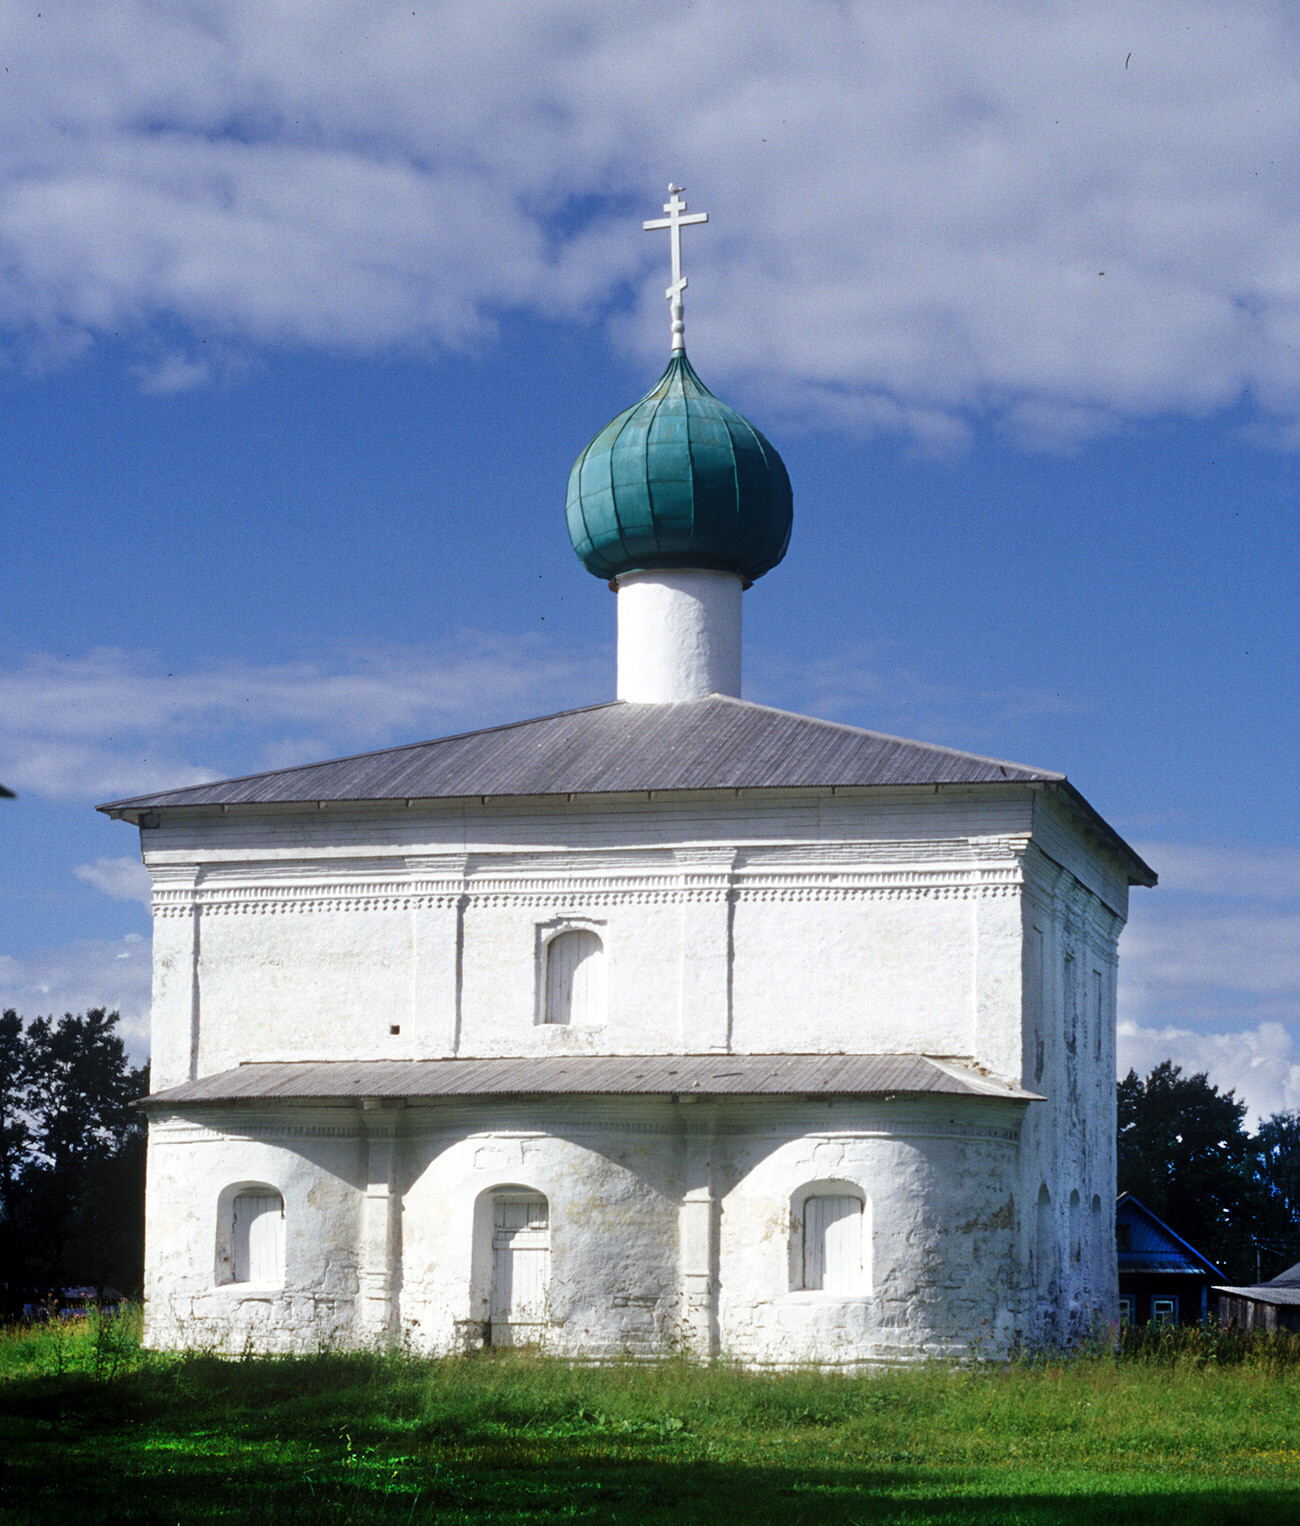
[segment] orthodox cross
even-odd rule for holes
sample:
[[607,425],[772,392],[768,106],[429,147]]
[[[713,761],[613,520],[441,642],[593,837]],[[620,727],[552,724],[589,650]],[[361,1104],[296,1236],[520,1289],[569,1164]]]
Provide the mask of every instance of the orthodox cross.
[[682,294],[688,283],[681,270],[681,228],[687,225],[707,223],[708,213],[686,214],[686,203],[679,194],[686,188],[670,183],[668,188],[671,200],[663,206],[668,217],[643,222],[643,229],[649,231],[667,228],[670,232],[672,275],[672,282],[665,295],[671,305],[673,350],[684,350],[684,313]]

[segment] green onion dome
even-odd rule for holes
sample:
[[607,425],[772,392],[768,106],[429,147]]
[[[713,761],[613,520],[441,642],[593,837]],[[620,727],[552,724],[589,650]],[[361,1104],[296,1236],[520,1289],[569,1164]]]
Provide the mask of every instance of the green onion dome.
[[607,580],[639,570],[699,568],[735,572],[750,582],[773,568],[785,555],[792,525],[792,493],[785,466],[773,446],[743,416],[716,398],[701,382],[683,352],[678,350],[652,391],[606,426],[579,456],[570,473],[566,510],[569,533],[576,553],[590,573]]

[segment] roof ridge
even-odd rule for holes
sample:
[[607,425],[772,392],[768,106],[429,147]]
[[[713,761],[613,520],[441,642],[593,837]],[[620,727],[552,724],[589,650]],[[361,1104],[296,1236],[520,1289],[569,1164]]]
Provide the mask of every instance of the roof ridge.
[[882,732],[848,723],[786,710],[735,696],[713,693],[706,697],[712,700],[720,700],[826,727],[872,737],[884,741],[954,757],[973,760],[1001,767],[1006,767],[1056,780],[1065,780],[1068,776],[1062,772],[973,752],[963,749]]
[[590,705],[456,733],[345,755],[287,767],[257,771],[246,775],[225,777],[192,785],[154,791],[151,796],[131,797],[102,803],[95,809],[104,810],[121,805],[129,805],[133,800],[162,794],[177,795],[221,785],[242,783],[260,779],[300,773],[313,769],[401,752],[496,732],[503,732],[549,720],[610,708],[626,702],[615,699]]

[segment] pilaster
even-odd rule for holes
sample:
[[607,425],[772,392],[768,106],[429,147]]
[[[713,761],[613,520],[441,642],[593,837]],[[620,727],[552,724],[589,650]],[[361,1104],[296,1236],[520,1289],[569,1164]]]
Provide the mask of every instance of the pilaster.
[[361,1115],[366,1137],[367,1185],[362,1209],[361,1240],[358,1261],[359,1287],[359,1315],[362,1338],[378,1343],[391,1338],[396,1329],[398,1296],[400,1287],[400,1199],[397,1189],[397,1172],[399,1107],[368,1099],[362,1103]]
[[[970,1054],[998,1075],[1023,1078],[1024,1040],[1024,956],[1025,930],[1021,895],[1024,879],[1023,860],[1031,839],[1026,835],[970,840],[971,849],[979,858],[981,873],[990,879],[992,894],[976,889],[970,902],[973,961]],[[1013,893],[1007,894],[1008,874],[1012,875]]]
[[688,1354],[704,1360],[717,1355],[720,1345],[718,1298],[719,1227],[715,1177],[716,1107],[707,1103],[685,1107],[684,1189],[679,1215],[679,1271],[683,1345]]
[[467,854],[448,854],[406,858],[406,865],[411,877],[411,991],[410,1040],[401,1047],[415,1058],[451,1057],[458,1053],[461,1022],[461,995]]
[[681,968],[678,1040],[686,1053],[728,1052],[730,1046],[732,1018],[733,906],[733,875],[737,851],[729,848],[676,849],[675,854],[684,893],[681,909]]
[[153,928],[151,1030],[151,1088],[156,1091],[197,1078],[199,1071],[200,1010],[199,995],[200,913],[197,888],[201,870],[192,865],[147,865],[153,884]]

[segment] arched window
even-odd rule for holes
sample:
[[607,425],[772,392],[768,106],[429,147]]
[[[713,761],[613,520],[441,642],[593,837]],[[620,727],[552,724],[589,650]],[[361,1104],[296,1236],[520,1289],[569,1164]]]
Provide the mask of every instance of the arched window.
[[1082,1230],[1081,1197],[1078,1189],[1073,1189],[1069,1199],[1069,1217],[1070,1257],[1075,1262],[1080,1262],[1082,1258]]
[[1051,1194],[1045,1183],[1040,1186],[1037,1202],[1036,1223],[1036,1257],[1035,1282],[1040,1295],[1048,1295],[1056,1277],[1055,1254],[1055,1232]]
[[805,1198],[796,1222],[801,1224],[801,1287],[806,1290],[843,1294],[858,1294],[865,1291],[864,1245],[864,1200],[845,1188],[829,1189],[816,1191]]
[[270,1187],[258,1185],[243,1189],[232,1199],[230,1220],[231,1282],[263,1285],[280,1285],[284,1280],[285,1204],[279,1192]]
[[492,1346],[516,1345],[540,1340],[546,1326],[550,1263],[550,1230],[548,1201],[542,1194],[521,1189],[502,1189],[493,1194],[492,1238],[491,1339]]
[[576,928],[557,933],[545,946],[544,1021],[549,1024],[580,1026],[596,1026],[604,1023],[606,1010],[606,982],[603,944],[599,936],[590,929]]

